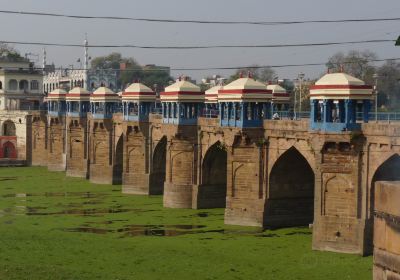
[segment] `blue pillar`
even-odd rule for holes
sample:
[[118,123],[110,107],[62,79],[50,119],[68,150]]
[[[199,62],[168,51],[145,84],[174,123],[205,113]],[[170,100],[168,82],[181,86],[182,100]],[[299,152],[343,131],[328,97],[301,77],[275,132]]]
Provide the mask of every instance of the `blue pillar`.
[[242,122],[245,122],[247,119],[247,105],[249,105],[245,102],[243,102],[242,105]]
[[347,125],[351,123],[351,102],[352,104],[351,100],[345,100],[344,104],[345,108],[345,124]]
[[312,100],[311,99],[310,110],[311,108],[310,113],[310,119],[311,123],[315,123],[317,121],[318,107],[318,100],[314,100],[316,99]]
[[329,111],[328,108],[329,110],[328,100],[323,100],[323,114],[322,119],[323,123],[327,123],[328,121],[328,114],[331,113],[327,111]]

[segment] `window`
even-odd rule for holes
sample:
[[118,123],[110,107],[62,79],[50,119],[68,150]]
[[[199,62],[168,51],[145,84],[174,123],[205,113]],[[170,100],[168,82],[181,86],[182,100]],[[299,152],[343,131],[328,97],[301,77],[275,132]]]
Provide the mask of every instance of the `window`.
[[26,80],[21,80],[19,83],[19,89],[22,90],[28,90],[28,81]]
[[31,83],[30,88],[31,86],[31,90],[38,90],[39,88],[39,84],[37,80],[32,80]]
[[17,80],[13,79],[11,80],[10,80],[8,84],[9,90],[17,90],[18,88],[18,84]]

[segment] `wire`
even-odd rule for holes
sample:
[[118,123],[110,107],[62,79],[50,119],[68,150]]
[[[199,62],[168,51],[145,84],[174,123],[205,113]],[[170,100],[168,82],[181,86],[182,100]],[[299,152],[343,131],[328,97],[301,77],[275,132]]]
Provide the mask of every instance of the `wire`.
[[205,49],[222,48],[275,48],[298,47],[315,47],[320,46],[343,45],[347,45],[362,44],[396,42],[396,40],[390,39],[376,39],[372,40],[349,41],[335,42],[325,42],[309,43],[287,44],[274,44],[252,45],[221,45],[187,46],[148,46],[128,44],[120,45],[95,45],[73,44],[54,43],[38,42],[10,41],[1,40],[0,43],[22,45],[52,46],[61,47],[77,47],[81,48],[85,47],[96,48],[134,48],[138,49],[177,50]]
[[0,10],[0,13],[6,14],[23,15],[37,16],[58,17],[64,18],[83,19],[97,19],[108,20],[131,21],[156,22],[157,23],[182,23],[205,24],[212,24],[235,25],[239,24],[246,25],[266,25],[270,26],[281,25],[304,24],[321,23],[349,23],[372,22],[378,22],[399,21],[400,19],[399,17],[387,18],[371,18],[349,19],[321,20],[308,20],[286,21],[226,21],[204,20],[188,20],[166,19],[148,18],[144,18],[112,16],[99,16],[81,15],[61,14],[55,13],[33,12],[24,11],[6,10]]
[[[169,70],[174,71],[194,71],[217,70],[226,70],[249,69],[279,68],[297,67],[318,66],[325,66],[327,62],[321,62],[319,63],[314,63],[292,64],[264,65],[258,66],[260,65],[233,66],[229,66],[197,68],[187,68],[183,67],[171,68]],[[88,69],[94,71],[101,71],[110,72],[114,71],[123,72],[169,72],[165,69],[161,68],[145,69],[141,68],[127,69],[113,69]],[[395,58],[371,59],[366,59],[362,62],[374,62],[395,61],[400,60],[400,57],[393,57]],[[0,72],[2,70],[8,71],[6,70],[47,70],[41,67],[28,68],[12,67],[8,67],[3,69],[0,68]],[[83,68],[64,68],[55,70],[67,70],[71,71],[76,70],[86,70]],[[341,64],[350,64],[359,63],[358,61],[345,61]]]

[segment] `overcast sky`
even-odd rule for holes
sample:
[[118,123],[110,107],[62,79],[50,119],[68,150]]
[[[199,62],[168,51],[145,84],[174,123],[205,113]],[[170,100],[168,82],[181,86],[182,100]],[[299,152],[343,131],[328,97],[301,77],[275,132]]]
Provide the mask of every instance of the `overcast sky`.
[[[364,23],[309,24],[279,26],[229,25],[212,25],[99,20],[91,20],[0,14],[1,40],[14,41],[36,41],[66,43],[82,43],[86,32],[90,44],[134,44],[155,46],[162,45],[252,44],[264,44],[297,43],[381,39],[395,39],[400,33],[400,21]],[[281,0],[277,1],[259,0],[168,0],[148,0],[144,1],[124,0],[107,1],[103,0],[70,0],[66,1],[52,0],[0,0],[0,10],[12,10],[107,16],[147,17],[154,18],[253,21],[365,18],[400,17],[400,0],[337,0],[333,1],[321,0]],[[362,50],[369,49],[377,53],[379,58],[400,57],[400,47],[396,47],[391,43],[362,45],[261,49],[152,50],[134,49],[89,49],[91,57],[104,55],[113,51],[119,51],[125,56],[133,56],[140,64],[155,64],[175,67],[215,67],[259,64],[265,65],[291,64],[324,62],[335,52],[353,49]],[[83,50],[78,48],[54,47],[47,47],[47,57],[48,63],[54,62],[57,66],[74,64],[78,68],[77,59],[83,56]],[[275,68],[280,78],[295,78],[299,72],[304,72],[307,77],[314,78],[326,71],[324,67]],[[172,75],[185,74],[198,79],[207,75],[218,74],[229,75],[234,71],[197,71],[182,73],[173,72]],[[42,55],[41,47],[14,45],[22,54],[30,52]]]

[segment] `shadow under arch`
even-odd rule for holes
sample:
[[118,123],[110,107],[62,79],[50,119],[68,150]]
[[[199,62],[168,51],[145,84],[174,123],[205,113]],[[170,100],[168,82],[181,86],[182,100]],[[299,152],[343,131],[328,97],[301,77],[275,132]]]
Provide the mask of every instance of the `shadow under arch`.
[[279,227],[307,225],[313,222],[314,214],[314,194],[315,176],[313,170],[307,160],[295,147],[291,147],[278,158],[271,170],[269,178],[268,191],[268,197],[266,201],[264,219],[264,225],[267,227]]
[[163,194],[164,190],[164,184],[166,177],[166,163],[167,141],[167,137],[163,136],[159,141],[156,146],[154,150],[151,169],[149,189],[149,194],[154,195]]
[[17,158],[17,152],[15,147],[14,144],[9,141],[8,141],[4,143],[2,147],[2,158],[8,158],[13,159]]
[[374,222],[375,200],[375,194],[376,182],[381,181],[400,181],[400,155],[396,153],[391,156],[382,163],[376,170],[372,178],[370,188],[370,217],[371,221],[369,229],[370,234],[366,234],[366,241],[368,249],[368,253],[372,253],[373,247],[373,232]]
[[113,166],[113,184],[120,184],[122,183],[123,165],[123,136],[121,135],[118,140],[115,151],[115,156]]
[[224,145],[222,145],[220,141],[218,141],[208,149],[204,157],[201,168],[202,168],[201,185],[199,185],[197,192],[197,203],[196,208],[225,208],[226,204],[227,184],[227,153]]

